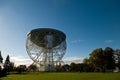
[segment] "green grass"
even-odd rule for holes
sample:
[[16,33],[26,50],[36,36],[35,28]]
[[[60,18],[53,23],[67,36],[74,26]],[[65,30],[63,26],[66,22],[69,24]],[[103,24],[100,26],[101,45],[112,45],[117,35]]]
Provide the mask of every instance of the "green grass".
[[57,72],[59,73],[55,72],[34,72],[36,73],[31,73],[17,74],[11,74],[7,76],[0,79],[1,80],[120,80],[120,73],[76,73],[78,72],[74,73],[70,72],[72,73]]

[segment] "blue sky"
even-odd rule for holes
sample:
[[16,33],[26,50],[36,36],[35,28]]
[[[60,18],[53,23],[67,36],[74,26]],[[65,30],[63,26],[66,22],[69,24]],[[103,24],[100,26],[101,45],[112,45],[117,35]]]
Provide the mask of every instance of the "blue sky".
[[75,59],[81,59],[89,56],[90,52],[96,48],[103,48],[103,49],[108,46],[113,48],[115,49],[120,47],[120,2],[119,0],[0,0],[0,49],[4,58],[5,59],[8,54],[9,54],[12,59],[11,60],[16,63],[17,62],[19,63],[26,62],[30,61],[29,57],[27,54],[25,46],[26,44],[27,33],[31,30],[37,28],[53,28],[58,29],[62,31],[66,34],[67,38],[67,50],[64,59]]

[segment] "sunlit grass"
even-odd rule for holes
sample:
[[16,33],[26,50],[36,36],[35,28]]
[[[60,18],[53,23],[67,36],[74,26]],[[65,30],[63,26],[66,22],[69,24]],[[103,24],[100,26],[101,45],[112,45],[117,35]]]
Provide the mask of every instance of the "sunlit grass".
[[62,72],[34,72],[36,73],[31,73],[17,74],[11,74],[6,77],[1,78],[0,80],[120,80],[120,73],[76,73],[78,72],[73,73],[69,72],[69,73],[64,72],[66,73]]

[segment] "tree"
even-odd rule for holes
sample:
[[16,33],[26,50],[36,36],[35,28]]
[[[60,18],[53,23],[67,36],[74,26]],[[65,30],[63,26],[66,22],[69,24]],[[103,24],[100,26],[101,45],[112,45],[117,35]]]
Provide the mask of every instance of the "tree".
[[3,59],[1,54],[1,50],[0,53],[0,72],[2,70],[3,64]]
[[116,67],[119,67],[120,70],[120,49],[116,49],[114,52],[114,54],[113,59],[114,57]]
[[15,67],[13,62],[10,62],[9,67],[9,71],[14,71]]
[[19,65],[16,69],[16,70],[20,75],[23,71],[24,73],[27,69],[26,65]]
[[106,47],[103,54],[105,56],[102,58],[106,59],[104,61],[104,66],[105,70],[113,70],[115,67],[115,61],[113,57],[114,53],[114,50],[112,48],[108,47]]
[[83,61],[84,64],[89,64],[89,59],[88,58],[84,58]]
[[103,59],[104,55],[103,57],[103,52],[102,48],[98,48],[94,50],[93,51],[90,55],[89,60],[89,62],[92,66],[93,64],[93,66],[96,72],[97,71],[103,71],[104,67],[103,69],[104,65],[104,57]]
[[7,75],[7,71],[5,69],[1,69],[3,70],[0,70],[0,77],[3,77]]
[[9,54],[6,58],[4,65],[4,69],[6,69],[9,73],[10,69],[10,59]]
[[71,63],[70,66],[70,71],[76,71],[76,64],[75,63]]
[[3,61],[2,55],[1,54],[1,50],[0,53],[0,63],[4,62]]
[[62,66],[62,70],[64,71],[68,71],[66,72],[70,71],[70,66],[67,64],[66,64]]
[[6,76],[7,75],[7,71],[4,69],[2,69],[3,65],[2,66],[3,60],[1,53],[1,50],[0,53],[0,77]]
[[97,71],[101,71],[99,72],[103,71],[101,72],[108,70],[113,70],[115,66],[115,62],[113,58],[113,49],[109,47],[106,47],[105,50],[102,50],[102,48],[100,48],[93,50],[93,51],[90,55],[89,60],[90,64],[92,64],[96,72]]

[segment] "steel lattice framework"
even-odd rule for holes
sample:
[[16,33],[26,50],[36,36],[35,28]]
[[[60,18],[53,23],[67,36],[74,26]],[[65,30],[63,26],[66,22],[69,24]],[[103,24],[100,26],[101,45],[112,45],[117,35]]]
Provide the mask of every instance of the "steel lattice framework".
[[55,71],[54,65],[55,66],[56,64],[60,64],[62,61],[63,56],[65,55],[66,49],[66,35],[62,32],[55,29],[45,28],[38,28],[40,29],[35,29],[29,32],[27,36],[26,47],[27,52],[30,57],[34,62],[34,63],[39,65],[40,67],[40,71]]

